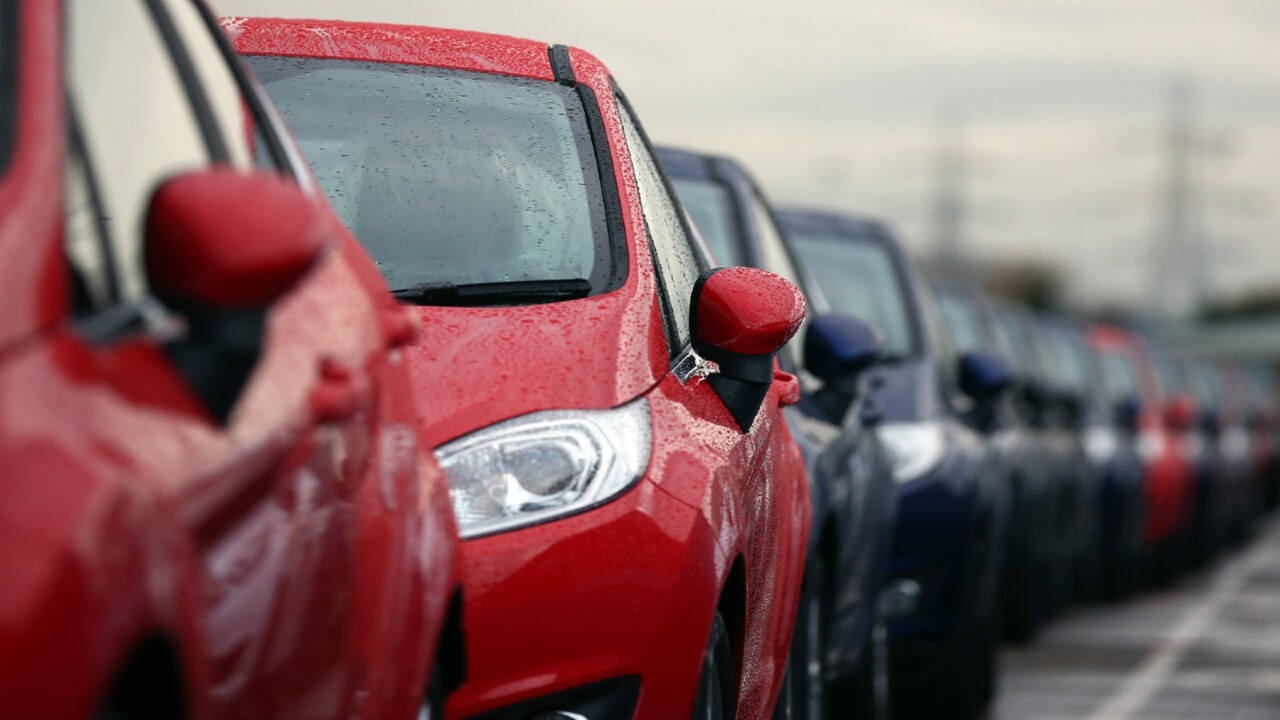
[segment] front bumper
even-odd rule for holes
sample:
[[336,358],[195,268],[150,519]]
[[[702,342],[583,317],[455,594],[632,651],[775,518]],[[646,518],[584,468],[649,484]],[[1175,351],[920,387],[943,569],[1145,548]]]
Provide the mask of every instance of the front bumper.
[[615,501],[581,514],[530,527],[465,542],[462,547],[466,604],[464,619],[470,663],[467,682],[449,699],[448,716],[502,719],[532,717],[555,709],[573,711],[574,703],[604,703],[610,717],[665,718],[689,715],[723,568],[719,568],[712,534],[700,510],[674,497],[646,479]]

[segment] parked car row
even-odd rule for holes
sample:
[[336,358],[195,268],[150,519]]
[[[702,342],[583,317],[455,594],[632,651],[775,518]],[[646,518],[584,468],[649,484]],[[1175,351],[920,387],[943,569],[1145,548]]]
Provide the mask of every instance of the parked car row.
[[9,300],[0,316],[0,571],[0,700],[9,716],[51,718],[475,718],[484,719],[977,717],[997,692],[1000,637],[1025,640],[1071,600],[1130,593],[1144,571],[1164,578],[1235,540],[1279,490],[1272,377],[1176,355],[1130,331],[1039,315],[921,271],[884,224],[834,211],[774,209],[747,170],[725,157],[653,146],[631,104],[601,61],[577,48],[472,32],[384,24],[215,17],[200,0],[0,0],[0,279]]

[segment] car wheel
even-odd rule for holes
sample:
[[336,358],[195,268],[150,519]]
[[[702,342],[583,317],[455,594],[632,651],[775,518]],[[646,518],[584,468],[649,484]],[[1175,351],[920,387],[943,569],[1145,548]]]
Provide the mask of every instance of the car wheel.
[[707,648],[704,653],[693,714],[694,720],[727,720],[735,717],[734,699],[735,695],[732,650],[727,625],[718,609],[714,616]]
[[877,612],[862,662],[852,676],[832,682],[827,709],[828,717],[832,720],[845,720],[852,718],[875,720],[888,720],[890,716],[890,671],[888,623],[881,613]]
[[444,706],[445,696],[444,683],[438,666],[433,668],[427,690],[415,720],[442,720],[444,716]]

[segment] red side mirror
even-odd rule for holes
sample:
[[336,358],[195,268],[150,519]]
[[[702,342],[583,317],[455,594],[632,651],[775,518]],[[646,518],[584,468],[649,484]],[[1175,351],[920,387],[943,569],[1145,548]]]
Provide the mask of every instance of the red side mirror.
[[701,288],[695,291],[693,313],[694,341],[719,350],[741,355],[761,355],[775,353],[798,331],[805,317],[806,307],[803,295],[792,283],[773,273],[751,267],[731,267],[716,270],[702,280]]
[[290,180],[263,173],[244,173],[226,167],[181,175],[162,184],[153,195],[146,220],[145,262],[149,281],[155,294],[165,301],[211,309],[244,309],[264,307],[289,291],[316,262],[326,243],[326,219],[314,200]]

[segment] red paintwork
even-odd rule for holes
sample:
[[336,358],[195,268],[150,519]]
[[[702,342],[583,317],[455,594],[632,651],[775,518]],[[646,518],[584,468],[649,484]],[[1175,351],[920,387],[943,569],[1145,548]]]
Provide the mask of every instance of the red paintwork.
[[[81,720],[91,716],[138,642],[151,638],[172,651],[172,662],[192,718],[412,718],[428,676],[431,654],[454,581],[455,530],[438,468],[413,430],[414,407],[399,353],[386,352],[392,307],[375,269],[313,191],[306,212],[322,218],[335,241],[301,282],[271,307],[262,357],[225,428],[210,423],[155,339],[140,333],[107,345],[89,342],[68,316],[70,292],[62,244],[64,142],[61,3],[26,0],[20,8],[20,98],[15,153],[0,182],[0,288],[0,469],[0,706],[5,717]],[[335,422],[318,422],[310,407],[325,363],[341,367],[367,391],[368,402]]]
[[776,352],[798,331],[805,317],[805,301],[801,292],[784,278],[766,271],[749,267],[732,267],[717,270],[706,279],[697,303],[696,318],[696,339],[705,344],[734,353],[756,355]]
[[315,198],[301,190],[296,183],[269,174],[246,174],[230,168],[217,168],[176,177],[156,190],[146,222],[147,231],[146,266],[154,290],[165,298],[176,298],[222,308],[258,307],[271,302],[291,288],[318,259],[332,230],[324,213],[317,212]]
[[1149,547],[1159,546],[1183,529],[1192,516],[1191,504],[1195,493],[1195,471],[1188,458],[1180,449],[1180,433],[1170,426],[1165,415],[1167,402],[1159,383],[1154,361],[1144,340],[1131,332],[1111,326],[1096,326],[1090,329],[1089,341],[1098,351],[1122,355],[1128,363],[1138,384],[1140,408],[1139,429],[1140,443],[1147,442],[1159,449],[1153,456],[1144,456],[1145,472],[1146,518],[1144,528],[1144,540]]
[[[421,307],[425,341],[407,354],[416,389],[434,399],[422,409],[422,428],[436,445],[508,418],[543,409],[614,407],[643,395],[649,400],[653,430],[652,463],[644,479],[620,497],[593,510],[545,524],[466,541],[462,548],[469,678],[449,702],[449,717],[461,717],[618,675],[641,674],[643,686],[636,718],[688,717],[713,611],[719,602],[744,602],[745,612],[731,619],[740,663],[739,718],[766,717],[780,687],[799,589],[810,510],[800,455],[777,409],[787,383],[775,383],[748,433],[740,432],[726,407],[702,379],[681,384],[672,373],[639,197],[607,69],[588,53],[570,49],[575,76],[599,97],[621,195],[630,272],[621,289],[601,296],[530,307],[488,308]],[[552,81],[547,45],[491,35],[431,29],[332,22],[237,19],[225,21],[242,53],[382,60],[542,78]]]

